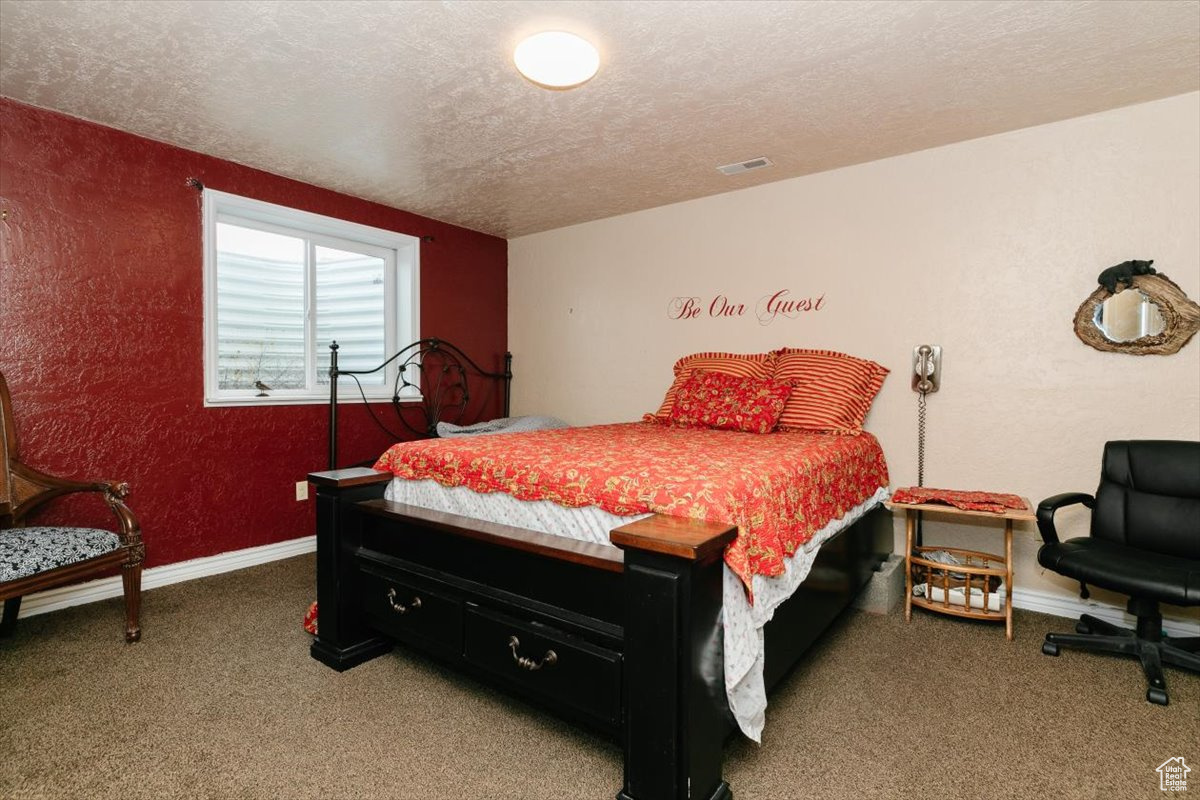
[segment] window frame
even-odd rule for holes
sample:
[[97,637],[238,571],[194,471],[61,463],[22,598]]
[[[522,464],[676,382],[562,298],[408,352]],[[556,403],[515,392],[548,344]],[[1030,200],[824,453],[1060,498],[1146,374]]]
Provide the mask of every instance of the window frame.
[[[202,195],[203,297],[204,348],[204,407],[320,404],[329,402],[329,383],[320,383],[316,372],[321,347],[329,346],[316,341],[314,255],[316,247],[343,247],[348,244],[381,252],[384,261],[385,359],[419,337],[420,326],[419,313],[420,237],[408,235],[206,188]],[[217,255],[216,236],[218,222],[304,238],[306,256],[304,328],[306,388],[274,391],[266,398],[249,389],[219,389],[217,311]],[[368,400],[388,401],[392,398],[397,366],[394,361],[385,367],[382,386],[362,386]],[[345,393],[339,385],[339,402],[352,402],[361,399],[357,391]],[[401,399],[416,402],[422,400],[418,391],[412,390]]]

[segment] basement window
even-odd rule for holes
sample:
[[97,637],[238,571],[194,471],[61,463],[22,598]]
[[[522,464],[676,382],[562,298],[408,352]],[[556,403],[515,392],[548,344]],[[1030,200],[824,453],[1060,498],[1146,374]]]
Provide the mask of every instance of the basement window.
[[[260,405],[328,402],[330,343],[337,340],[340,370],[369,370],[379,366],[392,353],[418,338],[418,308],[419,238],[207,189],[203,191],[205,372],[205,405]],[[393,364],[386,370],[357,377],[368,399],[391,399],[395,375]],[[340,379],[340,397],[358,400],[358,391],[344,388],[349,378]]]

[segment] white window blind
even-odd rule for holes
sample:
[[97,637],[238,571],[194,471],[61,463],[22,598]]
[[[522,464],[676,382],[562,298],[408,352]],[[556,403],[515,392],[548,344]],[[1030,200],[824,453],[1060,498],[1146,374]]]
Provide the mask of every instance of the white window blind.
[[[387,268],[386,258],[327,247],[316,247],[315,251],[316,267],[316,312],[317,338],[319,342],[337,341],[339,345],[339,368],[347,370],[366,370],[381,364],[387,356],[385,287]],[[318,378],[323,383],[328,383],[329,353],[328,348],[319,353]],[[376,374],[359,377],[365,383],[382,384],[383,374]]]

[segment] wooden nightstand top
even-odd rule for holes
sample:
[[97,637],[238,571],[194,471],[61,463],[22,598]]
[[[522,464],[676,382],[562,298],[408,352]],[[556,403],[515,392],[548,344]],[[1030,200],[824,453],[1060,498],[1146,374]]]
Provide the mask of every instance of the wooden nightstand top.
[[1004,512],[981,511],[961,509],[950,505],[938,503],[905,504],[885,502],[886,507],[893,510],[918,511],[923,511],[955,515],[981,517],[997,519],[1007,519],[1021,521],[1036,521],[1036,514],[1028,498],[1020,497],[1026,507],[1025,509],[1009,509]]

